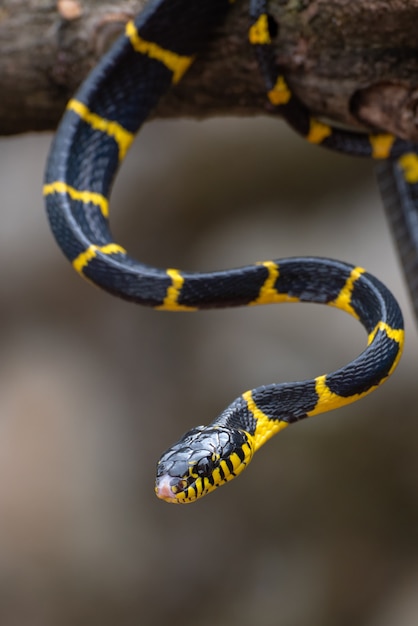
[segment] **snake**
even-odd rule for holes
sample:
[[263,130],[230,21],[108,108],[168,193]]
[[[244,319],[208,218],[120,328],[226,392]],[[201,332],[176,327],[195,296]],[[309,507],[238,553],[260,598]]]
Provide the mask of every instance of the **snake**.
[[[245,392],[236,399],[209,425],[193,428],[162,454],[157,464],[155,491],[160,500],[175,503],[192,503],[239,475],[264,443],[292,423],[346,405],[364,397],[385,382],[398,364],[404,341],[403,319],[398,303],[386,286],[362,267],[331,259],[318,257],[293,257],[264,261],[238,268],[208,272],[191,272],[173,268],[152,267],[133,258],[112,237],[109,224],[109,198],[114,178],[136,134],[164,94],[181,80],[197,56],[212,40],[235,0],[151,0],[139,14],[126,23],[125,30],[99,62],[69,102],[52,144],[48,159],[43,190],[49,223],[57,243],[74,268],[81,276],[115,296],[159,310],[181,312],[265,304],[311,302],[335,307],[353,316],[366,329],[366,347],[354,360],[336,371],[299,382],[270,383]],[[265,84],[267,103],[309,142],[352,154],[372,157],[388,164],[404,186],[393,203],[404,207],[415,188],[418,163],[402,162],[410,144],[385,133],[359,133],[333,127],[315,118],[293,93],[274,57],[275,23],[268,13],[267,0],[250,0],[248,40],[254,51]]]

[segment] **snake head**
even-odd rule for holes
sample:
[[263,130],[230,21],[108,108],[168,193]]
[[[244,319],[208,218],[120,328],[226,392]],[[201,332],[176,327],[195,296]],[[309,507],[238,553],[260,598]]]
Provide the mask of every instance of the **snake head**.
[[157,465],[157,473],[155,490],[158,497],[168,502],[177,503],[189,503],[210,492],[220,485],[225,483],[234,478],[247,466],[251,459],[254,451],[250,436],[246,431],[222,426],[199,426],[189,431],[173,446],[162,455]]

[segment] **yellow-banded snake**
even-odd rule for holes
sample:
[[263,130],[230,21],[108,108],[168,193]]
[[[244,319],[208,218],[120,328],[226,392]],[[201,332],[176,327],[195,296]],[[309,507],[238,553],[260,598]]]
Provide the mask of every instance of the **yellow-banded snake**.
[[[368,340],[364,352],[340,370],[308,381],[266,385],[241,394],[210,426],[194,428],[163,455],[158,463],[156,488],[157,496],[172,502],[190,502],[239,474],[259,447],[270,437],[295,421],[353,402],[378,387],[393,371],[401,354],[403,342],[403,317],[394,298],[382,283],[361,268],[341,262],[322,258],[290,258],[267,261],[232,270],[202,273],[150,267],[131,258],[123,247],[113,241],[108,224],[108,200],[114,176],[136,133],[165,92],[182,78],[196,56],[207,44],[232,2],[225,0],[152,0],[140,15],[126,25],[126,30],[86,80],[69,104],[55,138],[48,162],[44,191],[51,228],[63,252],[81,275],[112,294],[159,310],[180,311],[286,302],[315,302],[340,308],[357,318],[366,329]],[[252,0],[249,40],[257,54],[269,101],[286,120],[309,141],[337,149],[367,156],[402,159],[406,144],[386,134],[368,135],[338,130],[313,118],[305,107],[292,95],[280,67],[276,66],[272,46],[274,31],[264,0]]]

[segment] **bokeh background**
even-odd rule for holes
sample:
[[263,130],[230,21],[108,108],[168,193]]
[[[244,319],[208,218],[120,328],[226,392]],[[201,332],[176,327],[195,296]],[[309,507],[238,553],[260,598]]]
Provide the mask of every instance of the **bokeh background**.
[[386,385],[358,404],[296,424],[266,445],[242,477],[192,506],[180,507],[158,501],[153,492],[155,464],[161,452],[192,426],[209,422],[242,391],[263,383],[309,378],[342,365],[363,349],[365,334],[357,322],[338,310],[312,305],[288,305],[186,314],[149,311],[104,294],[79,278],[62,256],[49,231],[41,196],[43,171],[51,136],[45,135],[0,140],[1,229],[0,234],[0,622],[3,626],[144,625],[201,626],[415,626],[418,622],[418,504],[417,335],[405,287],[374,180],[371,163],[333,154],[306,144],[275,119],[153,122],[145,127],[122,167],[112,198],[112,224],[116,240],[146,263],[196,270],[225,268],[282,256],[311,254],[338,258],[364,266],[391,287],[406,314],[407,347],[397,372]]

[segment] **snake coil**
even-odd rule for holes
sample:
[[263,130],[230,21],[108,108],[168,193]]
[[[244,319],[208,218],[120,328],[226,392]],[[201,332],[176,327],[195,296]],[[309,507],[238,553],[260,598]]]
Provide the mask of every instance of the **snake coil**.
[[[109,228],[108,201],[113,179],[136,133],[165,92],[182,78],[196,55],[204,48],[223,19],[233,0],[152,0],[141,14],[127,24],[124,33],[100,62],[70,101],[53,143],[47,166],[44,192],[50,225],[59,245],[77,272],[112,294],[159,310],[192,311],[200,309],[287,302],[316,302],[340,308],[355,317],[365,328],[368,336],[366,348],[356,359],[336,372],[301,382],[266,385],[241,394],[211,425],[197,427],[185,435],[161,457],[157,467],[156,493],[165,501],[186,503],[194,500],[234,477],[249,463],[254,452],[272,436],[293,422],[355,401],[375,389],[391,374],[399,359],[403,343],[403,320],[396,301],[384,285],[361,268],[337,261],[319,258],[291,258],[264,262],[236,269],[206,273],[195,273],[150,267],[130,257],[123,247],[113,241]],[[270,105],[309,141],[337,149],[375,157],[395,158],[404,145],[389,135],[360,135],[334,129],[314,119],[303,105],[294,97],[273,57],[271,27],[265,1],[252,0],[249,39],[259,59],[260,69],[264,76]]]

